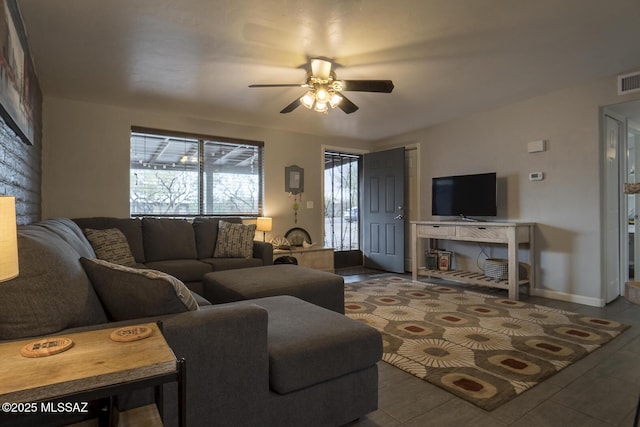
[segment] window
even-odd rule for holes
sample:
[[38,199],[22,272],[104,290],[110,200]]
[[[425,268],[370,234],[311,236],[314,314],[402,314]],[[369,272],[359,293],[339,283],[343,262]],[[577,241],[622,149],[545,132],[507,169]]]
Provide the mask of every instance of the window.
[[360,250],[359,237],[359,174],[362,156],[337,152],[325,151],[324,157],[325,229],[325,246],[332,247],[337,251]]
[[139,128],[132,128],[130,144],[130,215],[177,216],[220,215],[235,215],[262,216],[263,188],[263,143],[199,135],[193,135]]

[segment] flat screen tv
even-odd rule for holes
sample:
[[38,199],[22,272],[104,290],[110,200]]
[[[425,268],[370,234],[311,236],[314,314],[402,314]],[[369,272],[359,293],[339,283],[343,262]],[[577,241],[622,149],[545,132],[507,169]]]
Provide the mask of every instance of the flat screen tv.
[[496,173],[484,173],[479,174],[438,177],[432,178],[432,215],[441,216],[458,216],[465,218],[476,216],[497,216]]

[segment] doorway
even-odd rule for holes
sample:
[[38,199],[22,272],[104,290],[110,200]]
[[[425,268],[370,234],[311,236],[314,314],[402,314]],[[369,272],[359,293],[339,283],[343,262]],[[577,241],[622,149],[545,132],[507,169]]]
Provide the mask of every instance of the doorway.
[[336,269],[363,265],[360,234],[360,199],[362,155],[336,150],[324,149],[324,243],[325,247],[334,248],[334,263]]
[[640,166],[640,100],[607,107],[603,110],[602,158],[603,166],[603,270],[604,296],[607,303],[624,294],[624,284],[628,281],[640,280],[640,238],[636,238],[636,232],[640,207],[640,186],[631,185],[640,182],[636,169]]
[[[363,190],[362,165],[363,156],[366,152],[357,153],[347,148],[325,147],[323,160],[325,175],[323,182],[324,201],[324,242],[326,247],[336,247],[334,261],[336,269],[364,266],[362,247],[362,224],[361,195]],[[420,169],[419,165],[420,151],[420,144],[412,143],[404,146],[405,171],[404,182],[405,223],[420,219]],[[404,227],[404,272],[411,271],[411,261],[409,248],[411,240],[410,227]],[[357,188],[352,187],[357,181]],[[345,193],[346,188],[351,189]]]
[[[626,200],[626,207],[627,229],[622,231],[626,234],[627,262],[626,269],[627,275],[627,279],[631,281],[638,281],[640,278],[640,238],[635,236],[638,225],[638,221],[640,210],[640,184],[635,186],[629,185],[623,188]],[[640,167],[640,122],[628,119],[626,123],[626,153],[625,168],[623,174],[626,176],[625,183],[631,184],[640,183],[635,170]]]

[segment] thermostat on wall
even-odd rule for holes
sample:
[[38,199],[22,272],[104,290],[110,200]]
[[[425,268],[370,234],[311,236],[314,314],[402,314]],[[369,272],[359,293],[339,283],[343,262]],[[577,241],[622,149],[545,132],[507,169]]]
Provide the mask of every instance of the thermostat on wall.
[[544,179],[544,173],[542,172],[531,172],[529,175],[529,180],[532,181],[540,181]]

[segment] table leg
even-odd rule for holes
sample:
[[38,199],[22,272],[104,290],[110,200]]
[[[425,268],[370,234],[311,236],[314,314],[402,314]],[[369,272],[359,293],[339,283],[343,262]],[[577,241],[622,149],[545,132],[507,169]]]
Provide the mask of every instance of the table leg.
[[178,375],[178,400],[179,426],[183,427],[187,426],[186,396],[186,360],[183,358],[179,358],[177,361]]

